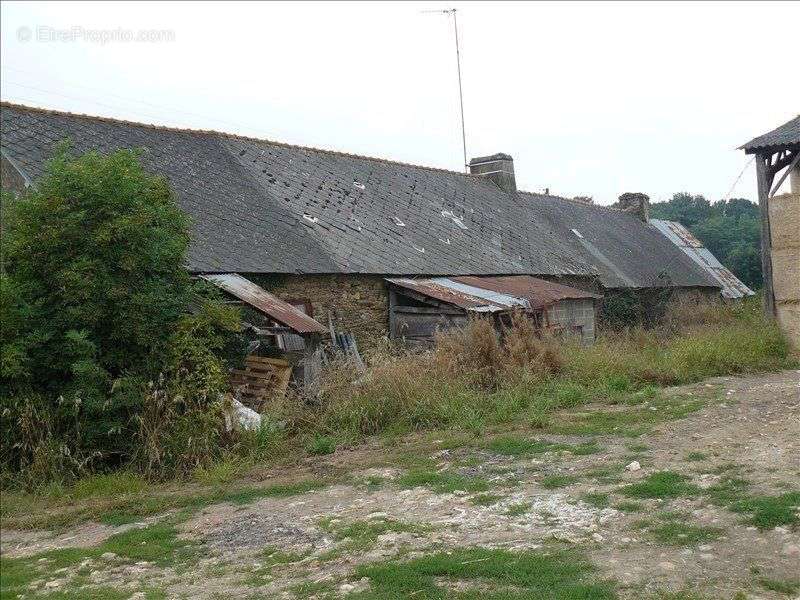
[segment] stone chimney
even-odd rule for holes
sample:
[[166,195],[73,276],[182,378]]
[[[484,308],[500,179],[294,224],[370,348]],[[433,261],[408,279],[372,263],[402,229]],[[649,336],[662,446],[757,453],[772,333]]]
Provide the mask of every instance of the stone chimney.
[[499,187],[510,194],[516,192],[516,187],[513,160],[511,156],[503,153],[498,153],[490,156],[472,158],[469,163],[469,169],[471,174],[479,175],[487,178],[491,180]]
[[623,193],[619,198],[618,206],[621,210],[632,213],[645,223],[649,222],[649,198],[646,194],[640,193]]

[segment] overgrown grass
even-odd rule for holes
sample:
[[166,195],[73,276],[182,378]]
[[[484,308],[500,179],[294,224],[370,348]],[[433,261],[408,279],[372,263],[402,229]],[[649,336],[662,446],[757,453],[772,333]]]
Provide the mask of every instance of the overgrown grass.
[[735,502],[729,507],[736,512],[748,514],[748,522],[763,530],[781,526],[787,526],[793,529],[800,527],[800,492],[789,492],[776,496],[755,496]]
[[670,520],[668,522],[653,525],[646,528],[648,532],[658,543],[673,546],[693,546],[716,540],[723,534],[723,529],[712,527],[698,526]]
[[306,446],[306,451],[312,455],[323,455],[332,454],[336,449],[336,441],[331,436],[319,435],[314,435],[309,441]]
[[[603,333],[593,347],[582,348],[539,337],[523,319],[501,337],[483,320],[471,324],[463,331],[443,334],[436,349],[422,354],[387,352],[375,354],[366,376],[344,366],[331,369],[321,383],[318,402],[307,403],[290,396],[272,405],[260,431],[242,434],[235,451],[223,461],[194,471],[194,479],[214,491],[156,494],[144,490],[145,481],[126,471],[81,481],[72,489],[45,488],[32,503],[29,495],[4,493],[2,516],[7,526],[52,526],[58,528],[93,517],[115,525],[169,510],[218,501],[250,501],[262,496],[260,492],[248,490],[230,492],[227,487],[255,463],[286,459],[305,453],[317,455],[333,452],[337,441],[355,442],[372,434],[403,434],[420,430],[456,431],[462,444],[470,434],[476,446],[487,427],[508,422],[523,423],[558,434],[638,436],[665,420],[681,418],[703,407],[708,398],[662,396],[656,386],[696,381],[709,376],[780,369],[795,365],[775,324],[763,320],[756,302],[742,304],[708,307],[692,312],[690,324],[674,317],[656,330],[633,329],[625,332]],[[594,443],[572,445],[508,436],[491,442],[488,449],[514,457],[549,451],[566,450],[578,455],[596,453],[600,448]],[[460,489],[449,475],[450,484],[429,482],[439,489]],[[614,406],[576,411],[594,401]],[[64,511],[37,510],[66,504]],[[610,482],[618,476],[608,472],[604,482]],[[474,480],[466,491],[476,491]]]
[[800,591],[800,579],[783,579],[765,578],[763,577],[758,579],[758,583],[763,587],[768,590],[787,595],[791,595]]
[[107,488],[101,487],[95,495],[81,496],[80,502],[75,500],[69,489],[52,498],[43,498],[29,494],[3,494],[3,527],[22,529],[63,529],[80,522],[92,520],[115,526],[136,522],[148,517],[165,513],[169,511],[196,510],[212,504],[226,502],[243,505],[265,498],[282,498],[300,494],[322,488],[331,482],[320,479],[305,479],[297,482],[256,487],[226,486],[186,490],[169,486],[149,486],[129,492],[113,495],[106,494]]
[[502,340],[485,320],[476,320],[462,330],[441,334],[433,351],[422,353],[375,353],[367,377],[343,367],[329,372],[320,389],[324,401],[298,414],[281,415],[284,420],[321,435],[340,435],[353,438],[385,432],[400,433],[428,429],[455,429],[478,433],[488,424],[526,420],[534,427],[550,427],[553,412],[597,401],[628,406],[627,410],[591,414],[584,423],[555,423],[553,431],[565,433],[615,433],[615,428],[640,434],[655,422],[682,417],[703,406],[702,400],[659,398],[656,386],[687,383],[718,375],[776,370],[794,365],[786,343],[775,324],[764,319],[757,301],[728,305],[695,306],[678,316],[668,315],[663,327],[650,330],[638,328],[623,332],[604,332],[592,348],[566,347],[564,343],[538,337],[526,319],[517,319]]
[[556,489],[570,486],[580,479],[576,476],[571,475],[551,474],[553,475],[548,475],[542,478],[540,482],[541,486],[546,489]]
[[549,452],[567,451],[577,455],[586,455],[598,453],[603,449],[594,441],[574,445],[527,438],[521,436],[507,435],[492,440],[486,445],[487,449],[498,454],[510,456],[523,456],[539,454]]
[[359,600],[404,600],[409,598],[431,600],[451,597],[445,584],[438,584],[437,580],[460,582],[463,591],[457,595],[461,598],[484,598],[496,600],[519,598],[546,598],[550,600],[610,600],[617,597],[612,584],[595,580],[592,566],[580,553],[567,551],[514,553],[513,551],[477,549],[460,549],[423,556],[405,563],[394,560],[385,563],[362,566],[356,570],[355,577],[368,577],[372,590],[353,596]]
[[641,481],[633,484],[626,485],[619,489],[619,493],[631,498],[646,499],[671,499],[681,497],[692,497],[698,495],[700,489],[688,482],[688,478],[680,474],[668,471],[661,471],[650,475]]
[[622,501],[613,506],[613,508],[619,511],[629,513],[636,513],[644,511],[644,505],[638,502],[632,501]]
[[621,378],[629,380],[636,387],[642,383],[669,385],[689,383],[717,375],[779,370],[795,364],[789,356],[788,346],[775,323],[764,318],[758,299],[752,299],[732,305],[713,304],[679,305],[669,310],[661,327],[651,330],[634,329],[614,335],[605,335],[598,344],[579,353],[571,353],[566,366],[573,379],[583,382]]
[[[141,528],[135,528],[110,537],[99,545],[91,548],[70,548],[54,550],[23,558],[0,558],[0,599],[4,600],[18,597],[27,593],[29,584],[37,579],[55,579],[59,577],[56,573],[63,568],[74,568],[87,559],[98,561],[104,553],[113,552],[123,564],[145,560],[161,567],[172,567],[193,562],[199,557],[199,549],[195,543],[178,537],[175,520],[166,520]],[[92,598],[110,600],[129,597],[130,592],[120,596],[110,593],[108,588],[101,587],[82,589],[72,594],[67,586],[62,591],[47,595],[47,598]]]

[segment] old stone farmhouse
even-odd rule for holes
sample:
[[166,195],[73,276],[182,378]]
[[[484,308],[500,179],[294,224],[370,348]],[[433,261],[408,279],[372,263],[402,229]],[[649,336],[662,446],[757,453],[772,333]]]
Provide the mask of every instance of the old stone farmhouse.
[[658,290],[718,296],[722,283],[648,220],[648,199],[642,194],[624,194],[617,209],[516,189],[512,157],[502,154],[472,160],[468,174],[209,131],[182,130],[5,104],[2,108],[2,181],[5,188],[20,189],[38,180],[58,144],[68,138],[74,153],[141,147],[145,167],[168,178],[180,204],[193,218],[193,239],[187,267],[196,274],[238,273],[294,306],[303,305],[323,325],[331,314],[342,329],[354,332],[363,347],[390,333],[390,288],[398,289],[398,279],[486,276],[531,276],[587,292],[587,298],[627,290],[647,291]]

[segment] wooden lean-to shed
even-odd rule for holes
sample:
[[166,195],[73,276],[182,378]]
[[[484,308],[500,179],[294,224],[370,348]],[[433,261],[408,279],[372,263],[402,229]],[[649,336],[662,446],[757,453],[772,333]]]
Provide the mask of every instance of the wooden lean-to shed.
[[405,278],[390,278],[386,280],[389,286],[390,339],[400,340],[410,345],[426,345],[432,342],[437,331],[464,326],[473,315],[491,317],[498,328],[510,324],[511,313],[519,311],[534,321],[537,327],[543,331],[575,339],[585,346],[594,343],[596,304],[602,296],[585,291],[530,276],[464,276],[419,279]]
[[283,395],[291,379],[301,385],[308,385],[317,375],[318,368],[315,356],[322,337],[328,330],[298,307],[280,299],[249,280],[236,273],[202,274],[201,278],[213,284],[244,307],[243,325],[251,334],[255,342],[245,361],[244,368],[232,371],[232,384],[242,397],[242,401],[258,411],[265,400],[277,394]]

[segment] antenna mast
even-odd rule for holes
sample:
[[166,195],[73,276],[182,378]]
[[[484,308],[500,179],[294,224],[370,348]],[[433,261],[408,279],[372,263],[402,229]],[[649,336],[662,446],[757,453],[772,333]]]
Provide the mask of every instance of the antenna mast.
[[454,28],[458,81],[461,125],[463,156],[465,172],[468,172],[467,156],[464,113],[462,81],[460,59],[460,53],[457,20],[457,10],[454,8],[451,9],[424,11],[421,12],[443,14],[452,16]]

